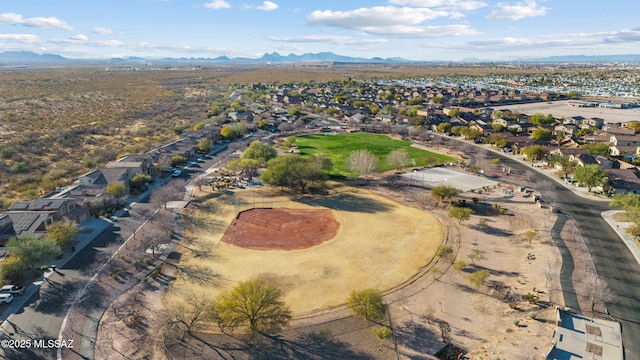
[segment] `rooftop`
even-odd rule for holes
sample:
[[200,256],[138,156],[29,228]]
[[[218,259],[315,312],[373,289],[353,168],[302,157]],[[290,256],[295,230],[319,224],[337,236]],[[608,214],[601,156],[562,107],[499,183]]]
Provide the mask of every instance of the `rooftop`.
[[621,336],[621,328],[618,322],[589,318],[566,311],[557,309],[558,322],[558,326],[553,335],[552,348],[547,356],[547,360],[599,359],[614,360],[623,359],[623,350]]

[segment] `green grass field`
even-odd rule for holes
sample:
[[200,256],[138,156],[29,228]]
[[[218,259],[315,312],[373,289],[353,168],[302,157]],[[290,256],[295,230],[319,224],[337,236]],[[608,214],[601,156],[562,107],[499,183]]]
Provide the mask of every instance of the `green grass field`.
[[333,176],[349,176],[349,171],[345,163],[351,152],[356,150],[367,149],[379,159],[378,172],[387,171],[395,168],[387,163],[386,156],[392,151],[398,149],[403,149],[407,151],[409,158],[415,160],[415,165],[409,163],[409,166],[420,166],[433,165],[453,161],[452,157],[411,147],[411,142],[402,140],[394,140],[385,135],[366,133],[353,133],[351,134],[323,135],[308,135],[297,137],[296,142],[297,147],[302,155],[312,155],[318,153],[323,153],[330,157],[333,163],[333,168],[329,174]]

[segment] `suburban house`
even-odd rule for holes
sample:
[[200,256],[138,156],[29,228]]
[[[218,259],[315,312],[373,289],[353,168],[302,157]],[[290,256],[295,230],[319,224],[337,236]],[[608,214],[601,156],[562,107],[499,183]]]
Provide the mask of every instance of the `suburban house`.
[[571,155],[569,156],[569,160],[572,161],[576,162],[579,166],[591,165],[598,164],[598,163],[594,156],[591,155],[587,153],[581,153],[583,154]]
[[639,155],[638,151],[640,147],[636,146],[610,146],[609,151],[611,156],[620,157],[627,155]]
[[558,135],[559,134],[565,135],[571,137],[575,135],[578,129],[578,127],[574,124],[562,124],[554,127],[554,134]]
[[64,199],[42,198],[29,201],[15,201],[7,210],[8,212],[21,211],[39,211],[51,213],[55,220],[57,221],[65,219],[79,223],[88,217],[88,209],[78,205],[73,199]]
[[551,155],[562,156],[577,156],[581,154],[589,154],[589,151],[586,149],[574,148],[562,147],[558,147],[558,148],[551,150],[550,153]]
[[123,169],[127,168],[131,170],[132,177],[138,174],[148,175],[151,176],[155,176],[155,170],[153,164],[149,156],[143,156],[139,157],[127,155],[115,161],[108,162],[105,166],[105,168],[110,169]]
[[624,135],[611,135],[610,140],[611,145],[616,146],[640,146],[640,137],[636,136]]
[[130,182],[132,178],[132,172],[130,168],[96,168],[82,175],[78,179],[80,187],[81,186],[104,190],[108,184],[116,182],[122,183],[129,192]]
[[637,168],[633,167],[634,168],[620,169],[611,169],[607,170],[608,174],[608,183],[605,185],[604,190],[612,194],[629,193],[640,193],[640,173]]
[[47,227],[54,223],[55,212],[51,211],[13,211],[9,212],[0,213],[0,244],[4,244],[8,239],[25,235],[32,235],[38,237],[42,237],[46,232]]

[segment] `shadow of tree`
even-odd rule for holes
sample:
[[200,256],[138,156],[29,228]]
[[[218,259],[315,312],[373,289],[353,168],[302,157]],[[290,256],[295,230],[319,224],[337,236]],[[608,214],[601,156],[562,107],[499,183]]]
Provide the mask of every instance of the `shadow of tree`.
[[78,279],[59,283],[48,280],[48,286],[41,288],[40,293],[40,299],[34,303],[33,307],[38,312],[60,316],[64,315],[69,305],[68,299],[69,301],[70,294],[74,294],[86,284],[85,280]]
[[320,206],[332,209],[343,211],[355,212],[372,213],[389,211],[389,206],[388,205],[377,200],[347,193],[340,193],[338,194],[326,197],[300,197],[295,199],[295,201],[308,205],[315,206]]
[[[427,354],[432,355],[445,345],[440,340],[440,335],[424,325],[419,323],[409,323],[404,326],[394,328],[397,343],[418,354]],[[411,359],[431,359],[433,356],[423,355],[419,355],[402,353],[403,356],[407,356]]]
[[219,274],[215,273],[209,268],[205,266],[195,265],[190,266],[180,266],[176,268],[178,271],[178,276],[185,279],[190,282],[193,282],[205,285],[219,286],[223,284],[224,278]]

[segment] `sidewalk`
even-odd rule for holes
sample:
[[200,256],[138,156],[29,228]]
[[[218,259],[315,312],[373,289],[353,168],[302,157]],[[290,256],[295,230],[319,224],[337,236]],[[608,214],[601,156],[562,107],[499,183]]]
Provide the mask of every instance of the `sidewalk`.
[[633,225],[633,224],[629,222],[619,222],[613,219],[613,216],[618,213],[622,213],[625,211],[619,210],[608,210],[610,211],[605,211],[601,214],[603,218],[611,227],[618,235],[629,249],[636,260],[640,265],[640,248],[636,243],[634,237],[629,234],[625,231]]

